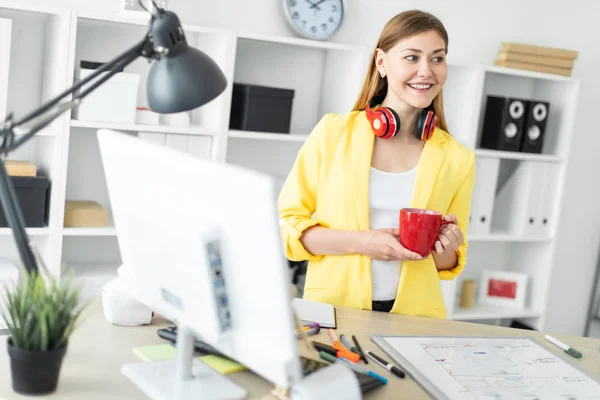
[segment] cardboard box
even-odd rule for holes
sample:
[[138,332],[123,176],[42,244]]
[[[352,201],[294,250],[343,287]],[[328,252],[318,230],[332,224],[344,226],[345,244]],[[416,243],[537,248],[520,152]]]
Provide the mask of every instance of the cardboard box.
[[37,177],[37,166],[27,161],[15,160],[4,160],[6,170],[9,176],[16,176]]
[[537,64],[561,68],[571,69],[574,65],[574,60],[565,58],[554,57],[523,53],[513,52],[506,52],[504,51],[499,53],[497,60],[526,63]]
[[574,60],[577,58],[578,52],[573,50],[555,48],[516,43],[502,43],[501,50],[495,62],[495,65],[505,67],[539,72],[566,76],[570,76],[574,65]]
[[104,209],[100,204],[94,201],[79,201],[67,200],[65,206],[64,227],[101,227],[108,226],[109,214],[108,210]]
[[554,48],[542,46],[538,46],[518,43],[502,43],[502,47],[501,52],[511,52],[528,54],[533,55],[543,56],[573,60],[577,58],[578,52],[573,50],[561,49]]
[[534,71],[539,72],[566,76],[570,76],[572,71],[570,68],[563,68],[550,66],[541,64],[537,64],[522,62],[502,60],[496,60],[495,65],[510,68]]

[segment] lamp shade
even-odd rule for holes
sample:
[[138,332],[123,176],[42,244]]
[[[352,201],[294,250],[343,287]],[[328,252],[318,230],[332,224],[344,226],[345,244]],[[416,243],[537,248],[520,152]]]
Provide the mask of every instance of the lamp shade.
[[153,111],[160,113],[176,113],[190,110],[206,104],[222,93],[227,84],[226,78],[218,66],[209,56],[195,48],[189,46],[187,51],[174,57],[165,57],[153,64],[149,73],[147,83],[147,97],[149,108]]
[[165,54],[153,63],[148,76],[146,89],[149,108],[154,112],[163,113],[174,113],[187,111],[203,105],[211,101],[224,91],[228,82],[219,66],[206,54],[195,48],[188,45],[182,28],[176,15],[168,11],[159,13],[153,20],[151,30],[153,41],[156,47],[165,50]]

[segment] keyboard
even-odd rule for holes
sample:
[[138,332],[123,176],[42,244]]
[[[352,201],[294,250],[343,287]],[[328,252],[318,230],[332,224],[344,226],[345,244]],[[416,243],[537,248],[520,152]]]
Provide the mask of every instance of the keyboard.
[[[383,385],[381,380],[374,377],[353,371],[357,378],[363,394]],[[304,377],[316,371],[329,365],[330,364],[323,361],[311,359],[303,356],[300,356],[302,371]],[[194,348],[196,352],[204,355],[211,354],[225,358],[229,358],[208,344],[196,339],[194,344]],[[174,344],[176,343],[177,333],[177,326],[171,326],[157,330],[157,334],[162,338]]]

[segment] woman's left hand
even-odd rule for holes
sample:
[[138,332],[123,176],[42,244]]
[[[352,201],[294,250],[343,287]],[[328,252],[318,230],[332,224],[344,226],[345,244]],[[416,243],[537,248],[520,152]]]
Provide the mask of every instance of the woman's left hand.
[[440,229],[438,239],[435,244],[435,249],[437,253],[448,252],[455,252],[464,241],[463,235],[458,225],[458,220],[454,214],[449,214],[444,217],[444,220],[451,222],[451,223],[443,225]]

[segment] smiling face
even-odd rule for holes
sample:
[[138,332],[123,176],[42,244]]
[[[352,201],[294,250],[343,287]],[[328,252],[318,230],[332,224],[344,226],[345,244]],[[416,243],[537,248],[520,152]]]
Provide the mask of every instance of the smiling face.
[[446,61],[446,45],[440,34],[432,29],[398,42],[387,53],[378,48],[376,62],[378,71],[387,78],[388,88],[386,103],[401,108],[408,106],[421,109],[428,107],[432,102],[436,95],[439,94],[447,78],[448,71]]

